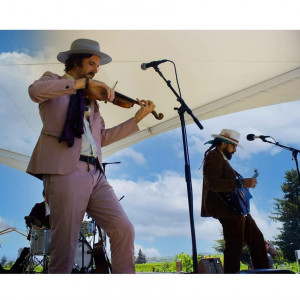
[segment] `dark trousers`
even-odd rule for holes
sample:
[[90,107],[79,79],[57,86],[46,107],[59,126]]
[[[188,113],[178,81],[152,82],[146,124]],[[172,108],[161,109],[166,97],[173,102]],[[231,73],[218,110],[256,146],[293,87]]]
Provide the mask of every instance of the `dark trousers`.
[[264,242],[264,238],[263,235],[250,214],[246,216],[234,216],[231,218],[220,218],[219,220],[222,225],[225,243],[224,258],[224,273],[228,273],[232,274],[240,271],[240,260],[242,249],[244,243],[248,245],[254,268],[257,269],[265,269],[270,267]]

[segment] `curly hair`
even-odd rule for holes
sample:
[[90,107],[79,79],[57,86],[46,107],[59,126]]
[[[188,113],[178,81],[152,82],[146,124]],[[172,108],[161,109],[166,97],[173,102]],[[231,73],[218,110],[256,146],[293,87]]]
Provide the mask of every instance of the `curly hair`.
[[88,58],[94,55],[92,54],[72,54],[65,62],[65,72],[67,72],[71,70],[77,65],[77,66],[82,67],[82,63],[83,59]]

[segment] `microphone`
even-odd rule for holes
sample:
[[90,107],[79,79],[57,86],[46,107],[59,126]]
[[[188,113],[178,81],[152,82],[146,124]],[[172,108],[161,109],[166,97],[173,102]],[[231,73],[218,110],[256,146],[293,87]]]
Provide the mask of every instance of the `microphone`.
[[262,135],[256,136],[253,134],[248,134],[246,138],[248,139],[246,140],[253,141],[255,139],[262,139],[260,140],[265,141],[265,137],[266,138],[270,136],[266,136]]
[[167,59],[163,59],[163,60],[154,61],[147,63],[142,63],[141,65],[141,69],[143,70],[147,70],[147,68],[151,67],[155,67],[162,63],[164,63],[168,61]]

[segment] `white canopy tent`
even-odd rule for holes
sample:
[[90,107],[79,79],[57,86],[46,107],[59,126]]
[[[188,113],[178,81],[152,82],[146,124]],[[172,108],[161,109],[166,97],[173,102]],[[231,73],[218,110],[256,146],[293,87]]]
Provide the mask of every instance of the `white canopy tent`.
[[[165,114],[163,120],[156,120],[151,114],[140,123],[141,131],[129,137],[104,148],[104,158],[139,141],[181,126],[178,114],[173,108],[179,105],[174,95],[159,75],[152,67],[145,71],[140,68],[141,63],[155,60],[168,59],[175,63],[183,99],[200,121],[234,112],[291,101],[300,100],[300,31],[168,31],[164,30],[146,31],[45,31],[45,42],[42,52],[33,57],[17,55],[0,53],[0,118],[2,132],[0,134],[0,163],[25,171],[32,151],[41,130],[41,123],[37,105],[30,101],[27,91],[28,85],[48,70],[62,75],[64,66],[56,60],[57,52],[68,50],[72,41],[78,38],[91,38],[100,42],[102,51],[112,56],[113,62],[100,68],[96,78],[112,86],[118,81],[116,90],[132,98],[151,99],[156,103],[156,112]],[[107,127],[113,126],[133,116],[138,107],[126,109],[101,102],[100,105]],[[167,62],[159,66],[161,71],[177,91],[173,64]],[[187,123],[193,122],[187,115]]]

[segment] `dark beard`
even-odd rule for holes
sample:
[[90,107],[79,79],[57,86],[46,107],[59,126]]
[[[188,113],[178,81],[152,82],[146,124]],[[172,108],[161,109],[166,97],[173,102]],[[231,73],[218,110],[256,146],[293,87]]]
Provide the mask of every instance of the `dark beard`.
[[231,160],[232,156],[232,152],[231,154],[226,148],[225,150],[224,148],[223,153],[228,160]]

